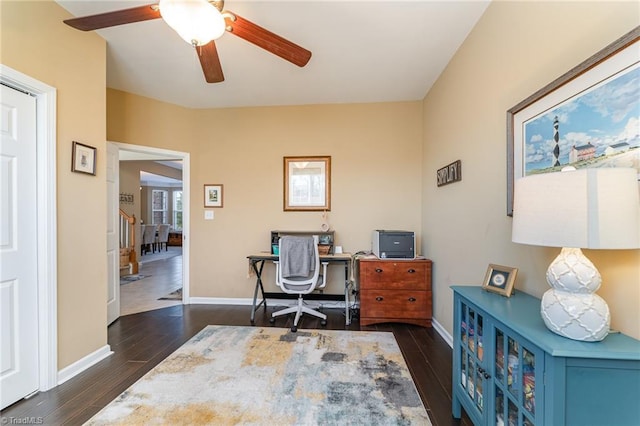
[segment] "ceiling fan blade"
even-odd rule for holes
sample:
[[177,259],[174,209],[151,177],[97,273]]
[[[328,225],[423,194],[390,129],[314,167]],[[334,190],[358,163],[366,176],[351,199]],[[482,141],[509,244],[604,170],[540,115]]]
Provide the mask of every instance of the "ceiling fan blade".
[[216,46],[214,41],[212,41],[202,46],[196,46],[195,48],[199,58],[205,78],[208,83],[216,83],[224,81],[224,77]]
[[298,45],[287,40],[249,21],[234,13],[229,12],[235,17],[235,21],[232,17],[225,16],[225,20],[227,24],[229,32],[254,44],[296,65],[303,67],[307,64],[311,57],[312,53]]
[[150,5],[142,6],[82,17],[68,19],[63,22],[70,26],[79,30],[86,31],[94,30],[109,27],[148,20],[156,19],[161,17],[157,3]]

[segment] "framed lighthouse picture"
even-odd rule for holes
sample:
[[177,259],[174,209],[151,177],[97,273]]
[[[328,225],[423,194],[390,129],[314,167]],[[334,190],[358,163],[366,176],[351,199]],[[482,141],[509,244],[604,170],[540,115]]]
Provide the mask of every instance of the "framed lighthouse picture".
[[640,58],[637,53],[640,48],[640,28],[639,26],[562,76],[507,111],[508,194],[507,215],[513,215],[513,184],[515,179],[534,174],[559,172],[563,167],[570,166],[575,168],[610,167],[635,167],[640,178]]

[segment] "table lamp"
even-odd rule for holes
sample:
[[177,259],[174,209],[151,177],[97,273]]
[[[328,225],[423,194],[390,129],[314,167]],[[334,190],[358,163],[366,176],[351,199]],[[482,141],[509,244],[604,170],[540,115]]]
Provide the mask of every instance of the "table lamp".
[[601,275],[591,261],[585,257],[580,249],[634,249],[640,247],[640,204],[637,171],[631,168],[596,168],[575,170],[572,166],[561,171],[528,176],[516,180],[514,187],[514,202],[512,232],[512,241],[518,243],[562,248],[561,252],[548,268],[546,277],[551,289],[544,293],[541,303],[541,315],[547,327],[555,333],[571,339],[583,341],[600,341],[609,334],[610,314],[606,302],[595,293],[601,285]]

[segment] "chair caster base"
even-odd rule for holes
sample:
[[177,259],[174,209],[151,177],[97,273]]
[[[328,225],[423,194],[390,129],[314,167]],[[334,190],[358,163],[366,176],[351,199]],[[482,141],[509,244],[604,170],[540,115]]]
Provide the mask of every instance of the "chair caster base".
[[326,326],[327,325],[327,321],[326,320],[322,320],[321,323],[322,326]]
[[297,326],[292,326],[291,328],[291,332],[295,332],[293,333],[297,332]]

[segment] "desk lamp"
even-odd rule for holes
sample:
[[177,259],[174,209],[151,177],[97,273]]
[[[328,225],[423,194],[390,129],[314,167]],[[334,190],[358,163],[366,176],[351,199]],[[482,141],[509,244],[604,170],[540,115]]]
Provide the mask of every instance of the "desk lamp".
[[567,167],[561,172],[539,174],[518,179],[514,186],[514,204],[512,230],[512,242],[541,246],[562,247],[561,252],[548,268],[546,277],[551,289],[544,293],[541,303],[541,315],[547,327],[555,333],[571,339],[583,341],[600,341],[609,334],[610,314],[606,302],[595,293],[601,285],[601,275],[591,261],[582,253],[581,249],[634,249],[640,247],[640,206],[637,170],[629,168],[596,168],[576,170],[572,167]]

